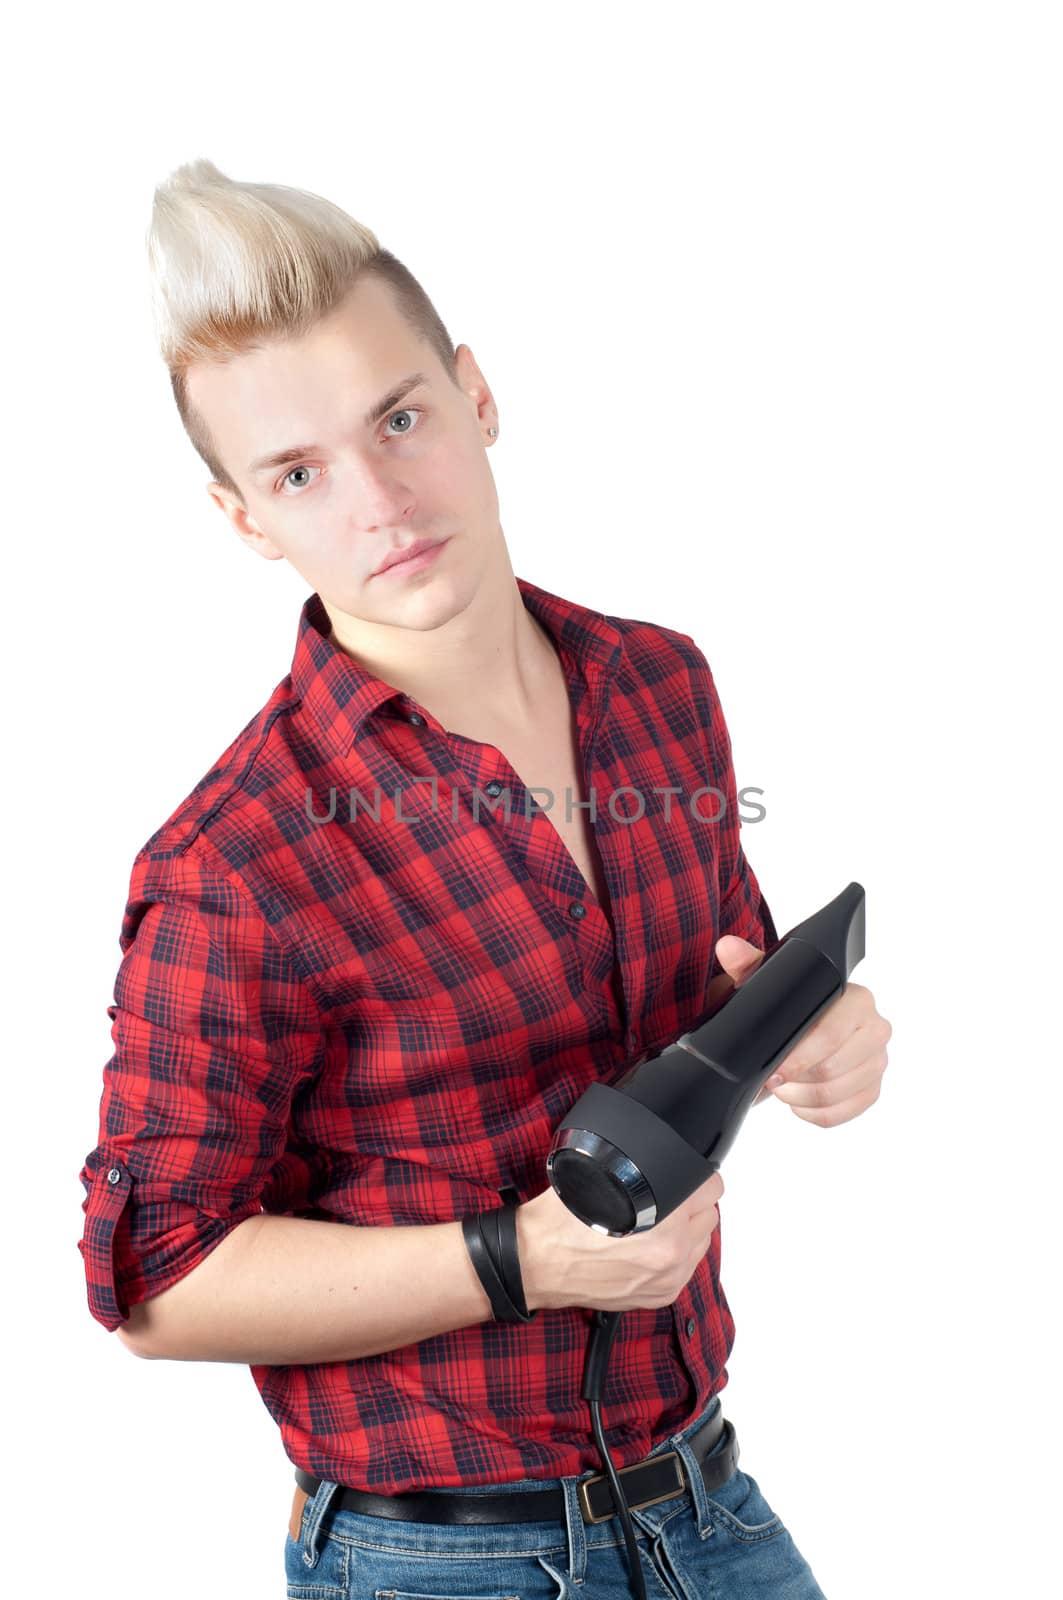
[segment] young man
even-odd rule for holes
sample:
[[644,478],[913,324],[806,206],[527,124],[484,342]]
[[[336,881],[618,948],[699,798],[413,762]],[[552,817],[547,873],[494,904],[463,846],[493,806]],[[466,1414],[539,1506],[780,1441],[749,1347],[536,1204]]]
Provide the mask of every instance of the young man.
[[[726,1592],[822,1593],[786,1529],[738,1458],[719,1400],[735,1328],[720,1282],[719,1175],[654,1230],[609,1240],[573,1218],[546,1183],[544,1160],[556,1125],[587,1086],[665,1048],[705,1009],[708,987],[746,978],[777,931],[741,845],[728,733],[707,662],[689,635],[567,602],[512,573],[486,451],[499,432],[497,406],[468,345],[455,350],[425,292],[369,231],[320,197],[280,187],[233,183],[203,160],[179,169],[157,193],[149,242],[161,344],[185,429],[213,475],[208,492],[253,552],[292,563],[309,585],[289,676],[134,858],[97,1145],[84,1162],[84,1256],[92,1314],[143,1357],[247,1363],[298,1472],[285,1550],[288,1581],[319,1593],[432,1592],[460,1560],[464,1593],[553,1595],[564,1574],[604,1595],[633,1593],[617,1515],[601,1512],[601,1466],[580,1384],[594,1309],[625,1310],[611,1357],[604,1430],[631,1507],[651,1560]],[[853,984],[783,1066],[791,1105],[813,1121],[846,1120],[876,1099],[888,1032],[867,991]],[[501,1319],[461,1220],[515,1205],[518,1315]]]

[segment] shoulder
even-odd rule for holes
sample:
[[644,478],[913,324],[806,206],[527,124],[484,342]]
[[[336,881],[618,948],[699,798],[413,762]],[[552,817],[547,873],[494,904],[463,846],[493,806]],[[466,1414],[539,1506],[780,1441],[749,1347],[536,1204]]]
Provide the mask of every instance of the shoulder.
[[655,715],[673,729],[695,728],[716,769],[727,769],[731,760],[730,734],[712,668],[704,652],[692,636],[675,628],[643,619],[609,616],[606,620],[622,634],[624,649],[623,690],[643,715]]
[[222,880],[230,891],[260,903],[264,861],[274,852],[287,846],[300,827],[306,804],[307,770],[312,770],[312,758],[303,745],[290,678],[285,678],[136,851],[132,883],[142,889],[191,887],[204,894],[212,887],[222,894]]
[[604,618],[621,635],[625,656],[633,672],[653,684],[667,679],[686,680],[692,687],[699,681],[711,683],[711,673],[704,653],[691,636],[675,628],[644,619],[608,615]]

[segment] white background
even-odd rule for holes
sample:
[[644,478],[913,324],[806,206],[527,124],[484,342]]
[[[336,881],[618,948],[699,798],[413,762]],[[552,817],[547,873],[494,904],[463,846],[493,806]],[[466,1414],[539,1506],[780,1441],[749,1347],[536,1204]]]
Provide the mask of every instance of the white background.
[[723,1279],[738,1326],[724,1400],[753,1473],[833,1600],[1047,1593],[1059,1457],[1057,905],[1061,317],[1059,44],[1055,7],[1016,4],[500,7],[498,4],[67,8],[8,23],[5,148],[7,910],[6,1416],[8,1593],[279,1596],[293,1473],[246,1368],[137,1359],[89,1317],[82,1273],[80,1163],[95,1141],[121,917],[132,856],[288,672],[305,585],[289,565],[256,560],[211,501],[152,343],[143,242],[154,188],[176,164],[206,155],[232,177],[315,189],[365,221],[426,285],[455,341],[469,343],[499,403],[501,436],[490,454],[515,572],[598,609],[691,632],[712,664],[732,736],[738,784],[761,786],[767,817],[742,835],[781,933],[856,878],[867,890],[867,957],[856,973],[895,1028],[880,1101],[850,1124],[820,1130],[777,1101],[752,1113],[725,1167]]

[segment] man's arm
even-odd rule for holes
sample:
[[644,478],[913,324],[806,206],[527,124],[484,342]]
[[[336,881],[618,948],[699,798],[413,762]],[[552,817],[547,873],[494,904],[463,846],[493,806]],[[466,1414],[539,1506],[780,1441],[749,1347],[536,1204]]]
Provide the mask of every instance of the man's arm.
[[[733,987],[733,980],[723,969],[714,949],[717,941],[726,935],[737,935],[763,952],[779,938],[771,910],[743,848],[731,738],[711,669],[703,653],[690,636],[682,636],[697,654],[692,679],[697,717],[704,734],[711,782],[724,796],[717,827],[717,877],[719,904],[707,996],[712,1005]],[[774,1098],[765,1085],[754,1100],[754,1105]]]
[[[277,1365],[343,1362],[410,1345],[435,1335],[493,1319],[492,1307],[468,1255],[460,1220],[424,1226],[368,1227],[266,1214],[246,1219],[182,1280],[130,1308],[129,1319],[117,1329],[122,1344],[145,1358]],[[525,1275],[525,1294],[535,1293]]]
[[[328,1046],[314,999],[256,907],[213,855],[190,851],[157,859],[137,856],[121,941],[124,955],[111,1008],[114,1054],[105,1067],[99,1142],[82,1167],[85,1221],[81,1247],[91,1313],[131,1351],[146,1358],[302,1365],[356,1359],[491,1319],[494,1313],[467,1252],[460,1221],[401,1227],[358,1226],[262,1210],[270,1179],[287,1150],[293,1099],[324,1068]],[[538,1263],[519,1209],[518,1237],[529,1307],[537,1309]],[[287,1210],[315,1197],[299,1194]]]
[[[717,817],[712,825],[715,836],[716,876],[719,905],[714,941],[727,934],[738,935],[764,950],[778,938],[772,914],[760,890],[759,883],[743,849],[731,737],[711,668],[702,650],[690,635],[679,634],[686,648],[684,654],[689,675],[694,717],[703,738],[706,780],[723,798]],[[723,971],[714,955],[709,974],[710,982]]]
[[[207,846],[155,855],[139,853],[134,865],[121,938],[124,955],[115,984],[115,1004],[108,1007],[115,1050],[105,1069],[98,1141],[82,1167],[84,1227],[78,1244],[83,1257],[90,1313],[112,1331],[128,1318],[130,1307],[179,1284],[241,1228],[241,1245],[263,1215],[263,1198],[286,1151],[293,1099],[324,1067],[328,1045],[315,1000],[258,908]],[[274,1211],[297,1210],[302,1196],[293,1196],[292,1205],[276,1204]]]

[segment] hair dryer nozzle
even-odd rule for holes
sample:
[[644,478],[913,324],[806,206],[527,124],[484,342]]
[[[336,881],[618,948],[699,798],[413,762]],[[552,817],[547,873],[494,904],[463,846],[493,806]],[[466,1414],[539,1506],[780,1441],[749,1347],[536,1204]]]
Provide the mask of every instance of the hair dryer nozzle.
[[799,939],[812,946],[832,963],[844,984],[853,969],[865,955],[865,895],[862,886],[854,881],[822,909],[789,931],[786,940]]

